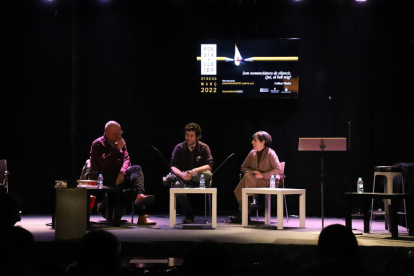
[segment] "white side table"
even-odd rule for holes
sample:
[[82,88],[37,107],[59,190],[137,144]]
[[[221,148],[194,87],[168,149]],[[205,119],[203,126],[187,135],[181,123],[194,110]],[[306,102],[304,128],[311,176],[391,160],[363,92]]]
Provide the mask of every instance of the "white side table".
[[274,188],[242,188],[242,226],[248,226],[248,194],[265,194],[265,224],[270,224],[271,210],[271,195],[277,195],[277,229],[283,229],[283,202],[284,198],[283,195],[290,195],[299,194],[299,211],[300,227],[305,227],[306,207],[306,189]]
[[217,226],[217,188],[170,188],[170,227],[174,227],[176,223],[176,198],[175,194],[211,194],[212,196],[212,228],[216,228]]

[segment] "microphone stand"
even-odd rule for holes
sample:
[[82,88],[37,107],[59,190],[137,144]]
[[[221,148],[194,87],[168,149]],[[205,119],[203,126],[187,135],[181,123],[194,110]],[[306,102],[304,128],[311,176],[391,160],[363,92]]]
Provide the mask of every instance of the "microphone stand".
[[[210,180],[209,187],[213,186],[212,185],[213,180],[213,176],[219,169],[228,159],[234,155],[236,154],[234,153],[232,153],[220,164],[214,172],[212,172],[212,175]],[[207,207],[205,203],[205,220],[207,223],[207,211],[206,213]],[[211,196],[209,193],[209,206],[210,208],[208,208],[210,212],[211,208],[211,200],[210,196]],[[207,203],[206,199],[205,202],[206,203]],[[211,213],[209,214],[211,217]],[[207,196],[207,194],[204,195]]]
[[194,146],[191,146],[191,176],[190,183],[190,187],[193,188],[193,180],[192,176],[193,164],[193,156]]
[[[171,173],[171,167],[170,165],[163,156],[155,147],[151,145],[152,148],[158,152],[161,157],[164,161],[167,166],[170,170]],[[178,177],[176,178],[179,183],[184,187],[184,183],[181,178]]]
[[[219,169],[228,159],[234,155],[236,154],[234,153],[233,153],[229,155],[219,166],[212,174],[212,177]],[[211,177],[210,185],[211,187],[212,179]]]
[[171,170],[171,168],[169,164],[163,156],[158,150],[159,149],[157,149],[153,146],[151,145],[152,148],[156,150],[164,161],[166,165],[167,165],[170,170]]
[[349,192],[352,192],[352,188],[351,179],[352,175],[351,174],[351,121],[349,118],[348,125],[348,160],[349,166],[348,170],[349,178],[349,185],[348,183]]
[[333,97],[329,96],[329,100],[333,102],[334,104],[338,106],[338,109],[344,114],[348,121],[348,136],[347,138],[348,142],[347,144],[348,150],[348,192],[352,192],[352,186],[351,182],[352,178],[351,159],[351,120],[349,114],[341,108],[339,106],[332,98]]
[[[343,115],[348,119],[348,141],[347,145],[348,149],[348,192],[350,192],[351,193],[353,189],[352,186],[351,177],[352,179],[352,166],[351,168],[352,160],[351,141],[351,118],[347,112],[340,108],[338,104],[333,100],[331,96],[329,96],[329,100],[331,100],[334,104],[338,106],[338,109],[342,111]],[[360,234],[359,232],[355,232],[353,231],[354,234]]]
[[323,163],[324,165],[323,159],[323,155],[325,147],[324,142],[323,144],[323,140],[320,146],[321,152],[321,215],[322,225],[322,229],[324,229],[324,170]]

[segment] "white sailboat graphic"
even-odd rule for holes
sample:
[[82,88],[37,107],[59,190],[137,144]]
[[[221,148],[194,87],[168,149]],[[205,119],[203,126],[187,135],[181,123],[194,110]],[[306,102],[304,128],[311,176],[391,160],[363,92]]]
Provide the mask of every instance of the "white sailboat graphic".
[[225,62],[234,62],[235,65],[238,66],[242,63],[245,62],[253,62],[253,58],[250,58],[244,59],[241,55],[237,47],[237,44],[235,44],[235,50],[234,59],[229,58],[225,58]]
[[235,49],[234,62],[236,66],[239,66],[240,64],[243,60],[243,59],[238,49],[236,43],[235,45]]

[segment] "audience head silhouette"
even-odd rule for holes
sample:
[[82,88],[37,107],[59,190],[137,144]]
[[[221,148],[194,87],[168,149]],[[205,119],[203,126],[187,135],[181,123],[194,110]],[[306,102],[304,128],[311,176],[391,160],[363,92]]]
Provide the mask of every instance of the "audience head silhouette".
[[120,243],[116,236],[111,233],[104,230],[90,231],[82,238],[79,249],[77,261],[78,272],[82,275],[86,275],[90,276],[97,275],[117,275],[120,267]]
[[357,255],[359,258],[359,249],[357,241],[351,229],[343,225],[338,224],[334,224],[326,227],[322,230],[319,237],[318,246],[319,257],[327,257],[334,258],[345,261],[349,260],[354,263]]
[[343,225],[338,224],[334,224],[326,227],[321,231],[318,242],[317,250],[318,254],[313,261],[305,265],[299,270],[298,275],[304,276],[323,275],[339,275],[337,276],[347,275],[360,276],[365,275],[361,266],[358,243],[351,229]]
[[20,215],[22,207],[22,199],[18,195],[10,193],[0,193],[0,227],[9,226],[13,226],[18,222],[21,220]]
[[352,230],[345,226],[340,224],[334,224],[326,227],[321,231],[318,242],[318,259],[308,267],[308,273],[305,275],[319,275],[331,271],[336,271],[337,275],[364,275],[364,273],[360,261],[360,256],[358,242]]
[[189,254],[184,260],[183,266],[184,270],[184,275],[210,276],[226,276],[231,275],[232,264],[230,254],[226,247],[219,243],[215,241],[211,240],[205,240],[198,243],[190,250]]
[[38,275],[35,266],[36,261],[35,260],[36,256],[34,238],[33,234],[23,228],[16,226],[5,226],[0,228],[0,236],[2,240],[0,248],[0,275],[28,275],[26,276]]

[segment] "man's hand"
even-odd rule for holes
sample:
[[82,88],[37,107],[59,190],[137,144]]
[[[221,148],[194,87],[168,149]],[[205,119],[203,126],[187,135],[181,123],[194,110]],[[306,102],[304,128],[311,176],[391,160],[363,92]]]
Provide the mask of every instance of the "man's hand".
[[122,137],[116,144],[115,147],[120,150],[121,149],[126,145],[125,141]]
[[117,185],[124,183],[125,179],[125,177],[123,173],[121,171],[118,175],[118,176],[115,183]]
[[189,171],[186,173],[190,173],[191,176],[194,176],[198,174],[196,173],[198,172],[194,171],[194,169]]
[[192,171],[184,171],[186,172],[181,172],[180,177],[184,180],[188,181],[191,180],[192,177],[191,172]]

